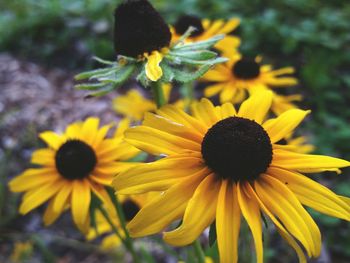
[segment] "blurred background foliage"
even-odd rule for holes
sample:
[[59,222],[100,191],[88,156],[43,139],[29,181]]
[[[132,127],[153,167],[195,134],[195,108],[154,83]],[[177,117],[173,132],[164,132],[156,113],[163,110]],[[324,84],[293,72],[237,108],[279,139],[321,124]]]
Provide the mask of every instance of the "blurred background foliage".
[[[154,4],[170,24],[180,15],[185,13],[213,19],[226,18],[236,16],[241,18],[241,24],[236,32],[242,39],[241,52],[251,55],[261,54],[267,62],[273,63],[276,67],[290,65],[296,68],[300,85],[291,92],[303,94],[305,99],[299,106],[313,111],[306,125],[311,140],[317,147],[316,152],[350,159],[350,44],[350,2],[345,0],[311,0],[307,1],[301,0],[182,0],[176,1],[152,0]],[[107,0],[1,0],[0,5],[0,52],[8,52],[17,58],[34,62],[48,68],[60,68],[75,73],[94,66],[91,60],[93,54],[106,59],[113,59],[114,55],[112,42],[113,9],[119,1]],[[330,251],[334,262],[350,262],[350,231],[349,224],[314,213],[316,219],[320,224],[326,244]],[[350,196],[349,170],[345,170],[342,176],[328,174],[317,177],[339,193]],[[10,216],[14,214],[14,209],[4,204],[12,200],[5,199],[5,183],[0,183],[0,226],[4,228]],[[0,180],[6,183],[8,175],[7,160],[13,156],[9,153],[2,154]],[[24,146],[29,143],[26,136],[22,141]],[[271,256],[276,256],[276,251],[271,250]]]

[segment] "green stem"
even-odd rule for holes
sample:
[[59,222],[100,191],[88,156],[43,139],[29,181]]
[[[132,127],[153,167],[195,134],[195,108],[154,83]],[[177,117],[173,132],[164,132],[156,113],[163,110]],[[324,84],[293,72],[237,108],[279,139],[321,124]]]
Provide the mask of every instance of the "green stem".
[[193,242],[193,244],[194,250],[198,260],[198,263],[205,263],[205,255],[200,243],[198,239]]
[[119,196],[115,195],[115,202],[118,215],[121,225],[125,234],[125,239],[124,239],[133,258],[133,262],[137,263],[138,261],[139,263],[139,259],[136,253],[134,248],[133,241],[130,236],[130,235],[126,226],[126,221],[123,209],[122,208],[121,204],[118,199],[118,197]]
[[[108,213],[105,208],[101,205],[99,205],[98,208],[111,227],[113,231],[118,237],[122,242],[123,244],[133,257],[133,262],[138,263],[139,261],[138,257],[137,256],[131,239],[127,231],[123,230],[125,231],[125,238],[122,237],[117,228],[112,221]],[[123,225],[122,220],[117,207],[118,214],[122,225]],[[118,203],[121,209],[121,207],[119,201],[117,201],[117,205]],[[124,221],[125,223],[125,219],[124,217]]]
[[166,104],[166,103],[162,87],[161,82],[157,81],[158,82],[151,82],[151,86],[154,97],[154,99],[157,105],[157,108],[159,108],[164,105]]

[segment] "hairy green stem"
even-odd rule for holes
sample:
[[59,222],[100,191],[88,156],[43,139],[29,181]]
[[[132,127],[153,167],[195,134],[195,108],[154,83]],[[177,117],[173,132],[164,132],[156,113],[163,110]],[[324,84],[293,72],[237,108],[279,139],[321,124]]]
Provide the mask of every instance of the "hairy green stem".
[[[108,213],[105,208],[101,205],[99,205],[98,208],[99,209],[106,220],[111,227],[113,231],[118,237],[122,242],[123,244],[133,257],[133,262],[137,263],[139,262],[139,258],[138,258],[136,253],[131,239],[127,231],[123,230],[125,231],[125,238],[122,237],[117,228],[112,221]],[[122,220],[123,221],[120,217],[121,217],[117,208],[118,213],[120,221],[123,226]],[[117,201],[120,207],[121,208],[119,201]],[[124,226],[126,230],[125,223],[123,228],[124,230]],[[124,223],[125,222],[125,218],[123,214],[124,219]]]
[[194,249],[197,259],[198,259],[198,263],[205,263],[205,255],[201,245],[198,239],[193,242],[193,245]]
[[157,81],[158,82],[151,82],[151,86],[155,102],[156,102],[157,106],[157,108],[159,108],[164,105],[166,104],[166,102],[162,87],[161,82]]

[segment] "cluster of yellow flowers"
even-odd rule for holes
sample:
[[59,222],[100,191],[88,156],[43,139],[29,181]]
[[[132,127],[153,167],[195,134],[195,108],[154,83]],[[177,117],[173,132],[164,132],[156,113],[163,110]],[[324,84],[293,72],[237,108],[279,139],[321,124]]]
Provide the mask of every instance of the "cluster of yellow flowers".
[[[144,26],[156,24],[156,32],[139,32],[141,40],[133,36],[132,41],[126,44],[129,32],[123,32],[119,25],[134,18],[134,13],[144,15],[148,9],[155,11],[146,0],[128,1],[117,8],[116,14],[126,21],[116,23],[116,51],[123,55],[147,61],[145,73],[149,80],[160,84],[158,92],[163,93],[166,104],[158,108],[159,103],[146,97],[143,92],[133,89],[115,98],[113,104],[115,111],[124,117],[113,134],[108,133],[115,124],[99,126],[99,119],[94,117],[69,125],[62,135],[47,130],[38,136],[47,144],[47,148],[38,150],[33,153],[31,162],[41,167],[26,170],[8,184],[13,192],[25,192],[19,211],[24,215],[48,201],[44,219],[46,225],[52,224],[65,210],[71,209],[73,221],[89,240],[106,233],[114,233],[103,240],[103,247],[109,249],[123,243],[132,254],[136,255],[130,237],[141,237],[163,232],[164,241],[175,246],[185,246],[195,242],[207,227],[214,227],[221,263],[238,262],[238,245],[241,220],[245,219],[251,231],[255,246],[257,263],[263,262],[263,216],[269,218],[285,241],[296,250],[300,262],[306,262],[306,257],[319,257],[321,249],[321,233],[304,206],[334,217],[350,221],[350,199],[336,194],[324,186],[302,174],[329,171],[340,173],[340,168],[350,166],[350,162],[337,158],[310,154],[314,147],[306,143],[306,137],[294,137],[294,130],[311,111],[298,109],[293,102],[302,100],[299,94],[287,96],[280,95],[275,91],[280,88],[296,85],[298,80],[292,76],[294,69],[290,67],[274,70],[270,64],[262,64],[262,57],[249,58],[239,52],[240,39],[232,33],[239,24],[239,19],[209,21],[192,16],[182,16],[168,31],[166,41],[159,36],[164,30],[159,26],[161,18],[157,12],[156,21],[142,20],[129,22],[129,30],[137,32],[140,27],[139,22]],[[213,46],[228,61],[215,65],[198,80],[207,83],[203,93],[206,98],[199,99],[201,91],[196,91],[193,97],[185,96],[171,103],[172,97],[178,97],[180,85],[163,82],[162,58],[172,52],[167,47],[173,43],[193,44],[202,43],[218,34],[227,34]],[[190,25],[196,28],[185,38],[181,38]],[[217,97],[221,103],[216,106],[208,98]],[[148,44],[148,39],[160,38],[159,42]],[[182,84],[184,88],[193,88],[194,83]],[[137,49],[139,42],[146,48],[142,52]],[[201,256],[199,262],[212,261]],[[182,220],[175,228],[173,223]],[[131,53],[127,48],[135,48]],[[172,90],[177,95],[171,96]]]

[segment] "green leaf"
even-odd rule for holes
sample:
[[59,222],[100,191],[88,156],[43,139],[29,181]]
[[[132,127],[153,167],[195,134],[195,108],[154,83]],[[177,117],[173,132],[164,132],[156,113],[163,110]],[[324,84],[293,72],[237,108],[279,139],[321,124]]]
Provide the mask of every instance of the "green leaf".
[[192,50],[203,50],[211,48],[214,45],[219,41],[224,38],[225,35],[217,35],[209,39],[202,41],[195,42],[187,44],[181,45],[177,45],[172,49],[170,50],[179,50],[183,51]]

